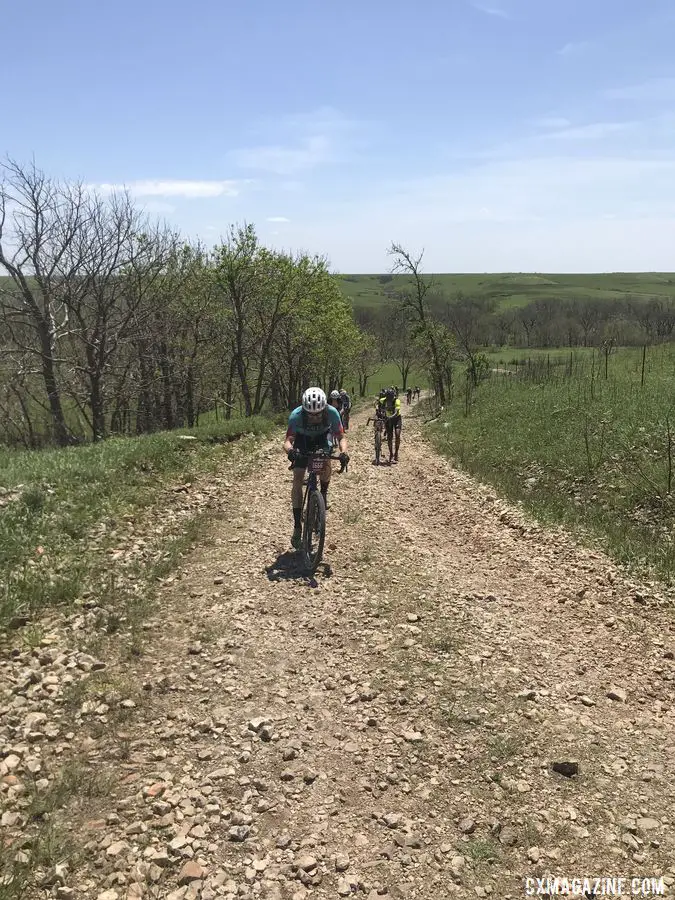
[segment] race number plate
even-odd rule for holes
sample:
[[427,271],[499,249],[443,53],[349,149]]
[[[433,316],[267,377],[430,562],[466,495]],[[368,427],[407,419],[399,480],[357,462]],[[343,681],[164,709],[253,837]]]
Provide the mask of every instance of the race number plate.
[[314,473],[317,473],[322,471],[326,460],[319,458],[314,458],[309,460],[309,470]]

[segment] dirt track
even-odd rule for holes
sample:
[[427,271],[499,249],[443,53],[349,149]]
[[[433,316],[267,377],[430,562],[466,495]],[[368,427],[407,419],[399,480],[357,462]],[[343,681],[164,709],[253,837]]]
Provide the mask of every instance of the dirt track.
[[[90,851],[68,880],[76,898],[339,897],[522,897],[527,876],[662,876],[675,883],[675,722],[672,606],[651,586],[635,587],[605,557],[579,548],[562,535],[540,529],[432,452],[406,406],[400,465],[374,468],[365,412],[354,415],[350,432],[350,473],[333,479],[324,565],[312,583],[298,575],[291,550],[290,479],[278,439],[261,447],[256,471],[237,480],[211,544],[195,552],[162,601],[141,660],[119,673],[138,690],[130,721],[91,734],[91,758],[114,772],[113,787],[83,831]],[[552,770],[552,763],[577,763],[580,773],[569,778]]]

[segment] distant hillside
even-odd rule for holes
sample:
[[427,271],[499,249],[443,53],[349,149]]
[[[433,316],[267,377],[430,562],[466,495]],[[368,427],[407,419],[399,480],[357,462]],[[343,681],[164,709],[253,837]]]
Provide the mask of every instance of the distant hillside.
[[[498,273],[494,274],[439,274],[433,276],[440,290],[449,296],[461,291],[468,295],[496,298],[503,309],[525,305],[539,298],[594,299],[617,299],[629,294],[675,298],[675,273],[645,273],[565,274]],[[410,280],[404,275],[360,275],[336,275],[344,293],[352,300],[355,308],[377,305],[387,302],[387,290],[402,289]]]

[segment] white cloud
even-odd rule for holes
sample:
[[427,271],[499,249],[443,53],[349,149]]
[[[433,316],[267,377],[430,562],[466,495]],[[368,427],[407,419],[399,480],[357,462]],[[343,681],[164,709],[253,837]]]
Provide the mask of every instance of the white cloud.
[[609,99],[632,101],[652,101],[671,102],[675,101],[675,78],[652,78],[641,83],[617,88],[608,89],[603,92],[603,96]]
[[549,129],[563,129],[571,126],[572,124],[568,118],[551,116],[549,117],[544,117],[534,120],[533,124],[540,128]]
[[291,220],[289,218],[282,216],[271,216],[267,218],[267,222],[274,223],[290,223]]
[[143,204],[143,209],[149,213],[160,214],[164,213],[169,214],[173,213],[177,210],[175,206],[164,201],[154,200],[149,200]]
[[332,150],[330,142],[325,135],[316,135],[308,138],[295,147],[276,145],[251,147],[233,151],[231,158],[234,163],[242,168],[254,169],[281,175],[290,175],[312,168],[332,160]]
[[565,56],[573,56],[581,54],[591,49],[595,45],[589,41],[578,41],[576,42],[569,42],[567,43],[557,51],[558,55]]
[[161,180],[157,179],[132,181],[125,184],[101,183],[88,186],[104,193],[128,190],[133,196],[144,197],[154,196],[159,197],[208,198],[223,196],[238,196],[243,182],[232,180]]
[[473,8],[488,15],[489,15],[506,19],[510,18],[509,14],[501,8],[492,6],[484,3],[479,0],[474,0],[471,4]]
[[602,156],[587,159],[559,156],[488,162],[441,176],[375,183],[358,197],[358,214],[354,195],[332,201],[326,197],[296,225],[289,225],[283,241],[316,252],[328,252],[340,271],[384,271],[387,265],[386,246],[395,239],[414,249],[426,248],[425,266],[428,271],[550,271],[667,270],[672,267],[672,247],[675,240],[675,160]]
[[331,107],[322,107],[312,112],[288,115],[276,121],[267,120],[259,125],[257,131],[273,139],[252,146],[235,149],[229,154],[231,162],[242,168],[263,171],[282,176],[293,176],[325,165],[345,161],[362,138],[363,129]]
[[304,186],[302,182],[295,180],[288,180],[280,183],[278,186],[279,189],[285,192],[292,193],[298,193],[302,191]]
[[590,123],[585,125],[565,128],[551,132],[543,136],[547,139],[582,140],[599,140],[636,129],[641,123],[633,121],[625,122],[604,122]]

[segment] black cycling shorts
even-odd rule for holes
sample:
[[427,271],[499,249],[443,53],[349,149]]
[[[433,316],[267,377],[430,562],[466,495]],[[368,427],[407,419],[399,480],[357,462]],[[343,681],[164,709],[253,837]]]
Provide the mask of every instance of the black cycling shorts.
[[332,448],[330,444],[329,432],[316,436],[311,436],[296,434],[294,440],[294,447],[300,454],[293,464],[293,469],[306,469],[308,464],[307,454],[321,450],[331,452]]
[[386,418],[385,422],[388,435],[397,430],[400,432],[402,429],[402,416],[399,414],[391,417]]

